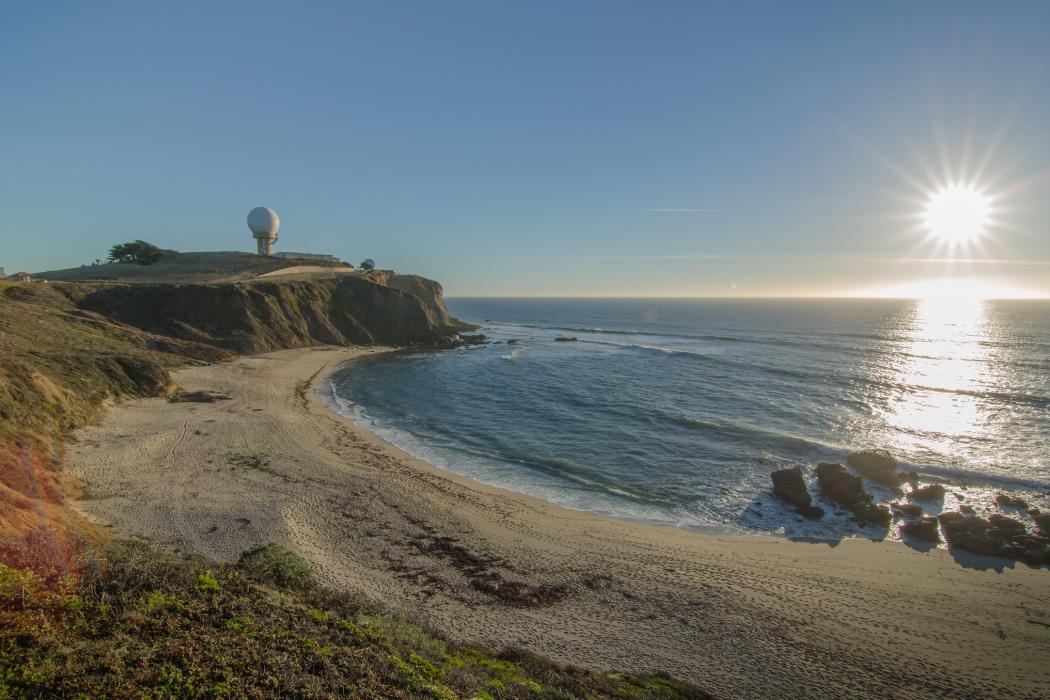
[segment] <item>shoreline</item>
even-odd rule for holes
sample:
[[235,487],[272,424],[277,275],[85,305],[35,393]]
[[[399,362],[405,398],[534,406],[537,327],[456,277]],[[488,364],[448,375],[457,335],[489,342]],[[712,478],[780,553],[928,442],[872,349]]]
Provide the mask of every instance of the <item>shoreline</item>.
[[[408,449],[389,440],[361,421],[343,413],[335,403],[334,387],[321,385],[337,371],[359,359],[354,357],[328,370],[313,381],[312,390],[319,395],[324,406],[374,438],[387,449],[395,450],[405,458],[419,463],[442,474],[451,474],[475,484],[518,496],[533,498],[545,504],[563,509],[630,524],[661,529],[668,529],[706,536],[774,537],[784,539],[791,539],[783,534],[752,532],[727,525],[685,526],[666,521],[621,515],[567,506],[518,489],[484,481],[468,474],[430,462],[411,453]],[[376,355],[392,355],[407,351],[399,349],[391,349],[371,354]],[[814,537],[814,541],[825,541]]]
[[489,486],[416,459],[327,405],[314,387],[341,364],[382,349],[312,348],[259,355],[173,373],[181,389],[225,393],[231,398],[210,403],[171,403],[161,398],[134,400],[110,408],[102,425],[78,430],[66,467],[85,484],[77,509],[112,529],[229,561],[253,545],[276,541],[306,556],[325,585],[361,593],[431,625],[457,641],[523,647],[565,664],[636,671],[665,671],[727,697],[1044,695],[1050,692],[1050,676],[1037,651],[1050,643],[1050,579],[1045,571],[1002,562],[1002,570],[971,568],[943,550],[919,552],[899,543],[850,539],[815,544],[766,535],[708,535],[563,508],[524,494]]

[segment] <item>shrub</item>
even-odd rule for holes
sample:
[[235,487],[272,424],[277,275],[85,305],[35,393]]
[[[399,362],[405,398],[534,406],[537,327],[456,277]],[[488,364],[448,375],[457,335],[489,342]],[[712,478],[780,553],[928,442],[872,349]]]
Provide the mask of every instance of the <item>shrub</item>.
[[251,577],[264,582],[272,583],[283,588],[296,589],[304,588],[311,582],[312,574],[306,561],[296,554],[276,544],[271,543],[248,550],[242,554],[237,566]]

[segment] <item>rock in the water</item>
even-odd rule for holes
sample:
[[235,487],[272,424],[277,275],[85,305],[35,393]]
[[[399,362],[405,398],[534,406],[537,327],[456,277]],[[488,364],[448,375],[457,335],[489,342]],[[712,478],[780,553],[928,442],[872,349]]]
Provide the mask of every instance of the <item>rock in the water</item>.
[[779,469],[771,474],[774,495],[794,506],[797,512],[808,518],[821,518],[825,513],[821,508],[813,506],[800,468],[796,467]]
[[1050,513],[1039,513],[1032,516],[1040,532],[1045,536],[1050,537]]
[[514,338],[506,340],[506,344],[517,344],[521,342],[520,339]]
[[943,500],[946,492],[945,488],[939,484],[930,484],[925,486],[912,488],[914,489],[907,494],[910,500],[929,501]]
[[896,459],[892,457],[888,451],[881,449],[868,450],[852,453],[847,458],[847,463],[864,477],[886,485],[896,487],[900,482],[896,471],[897,463]]
[[556,337],[554,342],[576,342],[578,339],[575,337]]
[[905,483],[916,486],[920,477],[916,471],[899,471],[897,475],[899,483]]
[[988,517],[989,524],[996,529],[996,534],[1006,537],[1013,537],[1024,534],[1027,530],[1021,521],[998,514],[993,514]]
[[939,523],[936,517],[924,517],[917,520],[908,521],[902,524],[899,530],[900,534],[924,541],[929,542],[936,543],[940,541],[940,536]]
[[1001,507],[1006,506],[1018,508],[1027,508],[1028,504],[1025,500],[1019,497],[1014,497],[1004,494],[998,494],[995,499],[996,504]]
[[946,512],[937,517],[944,529],[945,538],[950,546],[981,554],[1021,560],[1034,565],[1050,563],[1050,538],[1028,534],[1023,522],[998,514],[993,514],[987,519],[976,517],[967,517],[958,512]]
[[894,502],[889,504],[892,509],[898,510],[908,516],[917,517],[922,515],[922,508],[916,504],[910,503],[904,503]]
[[875,504],[870,494],[865,490],[861,479],[848,473],[841,464],[820,463],[817,468],[818,480],[822,491],[829,500],[845,507],[852,512],[858,521],[884,526],[888,526],[892,519],[889,509]]

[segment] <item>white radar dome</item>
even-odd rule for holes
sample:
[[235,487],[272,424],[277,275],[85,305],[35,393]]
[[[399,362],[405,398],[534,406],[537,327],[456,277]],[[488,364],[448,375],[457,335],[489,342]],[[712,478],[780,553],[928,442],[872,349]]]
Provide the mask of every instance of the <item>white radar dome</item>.
[[250,211],[247,217],[247,223],[250,229],[253,234],[268,234],[276,237],[280,227],[280,220],[277,214],[273,209],[259,206]]

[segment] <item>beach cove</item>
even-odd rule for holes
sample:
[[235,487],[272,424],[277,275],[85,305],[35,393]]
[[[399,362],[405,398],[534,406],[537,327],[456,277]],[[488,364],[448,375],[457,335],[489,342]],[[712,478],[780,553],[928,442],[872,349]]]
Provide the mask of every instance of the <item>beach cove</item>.
[[326,406],[314,387],[349,360],[383,350],[326,347],[283,351],[174,372],[181,392],[202,392],[200,400],[137,399],[111,407],[102,425],[79,430],[67,453],[67,469],[85,483],[78,510],[116,531],[230,561],[252,546],[276,541],[304,555],[323,584],[362,594],[427,622],[456,640],[526,648],[565,664],[636,671],[665,671],[723,697],[883,696],[1040,697],[1050,692],[1045,650],[1050,642],[1050,582],[1045,571],[1009,562],[956,558],[940,548],[922,553],[896,542],[809,543],[764,536],[707,536],[605,518],[478,483],[414,459]]

